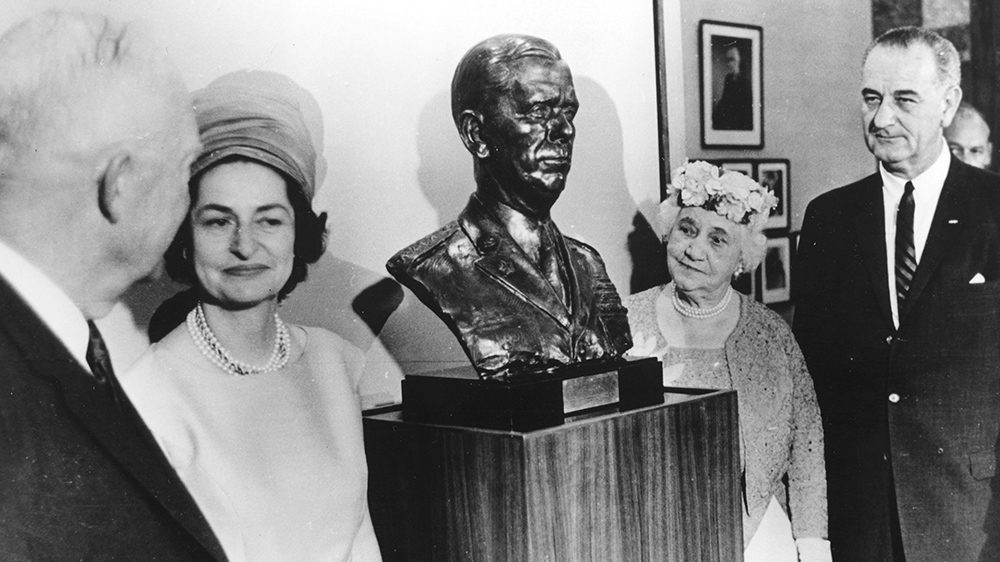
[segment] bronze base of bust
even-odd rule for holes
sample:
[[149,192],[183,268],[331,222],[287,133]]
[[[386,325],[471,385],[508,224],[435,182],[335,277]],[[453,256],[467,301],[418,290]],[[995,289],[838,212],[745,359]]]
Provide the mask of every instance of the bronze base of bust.
[[503,380],[481,379],[473,367],[452,368],[431,374],[407,375],[402,384],[404,419],[408,421],[477,427],[511,431],[527,431],[564,424],[568,416],[574,416],[616,408],[621,411],[663,403],[662,367],[656,358],[642,358],[586,362],[568,365],[528,377],[513,377]]

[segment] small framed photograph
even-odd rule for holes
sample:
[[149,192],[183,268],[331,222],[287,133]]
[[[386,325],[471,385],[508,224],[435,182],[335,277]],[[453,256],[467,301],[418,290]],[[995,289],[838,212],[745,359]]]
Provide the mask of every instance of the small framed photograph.
[[758,162],[756,172],[756,179],[761,185],[770,189],[778,200],[776,206],[771,212],[765,227],[769,229],[787,229],[789,225],[790,191],[789,160],[763,160]]
[[765,255],[761,268],[761,301],[766,304],[780,303],[790,300],[791,274],[791,250],[790,239],[787,235],[767,239]]
[[702,20],[699,25],[699,48],[702,139],[702,148],[764,148],[763,124],[763,103],[762,28],[757,26]]
[[754,166],[752,160],[717,160],[712,162],[724,171],[734,171],[742,173],[752,178],[754,177]]

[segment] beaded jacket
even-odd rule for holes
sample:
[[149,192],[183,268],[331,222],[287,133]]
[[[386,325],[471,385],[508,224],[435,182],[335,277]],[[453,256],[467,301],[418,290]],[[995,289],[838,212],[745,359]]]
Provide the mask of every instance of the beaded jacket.
[[[711,376],[713,365],[686,365],[682,376],[670,382],[671,386],[711,388],[725,387],[737,390],[741,439],[741,456],[745,475],[744,546],[749,543],[762,519],[772,495],[778,499],[790,517],[794,538],[827,537],[826,483],[822,426],[813,384],[799,348],[788,326],[780,316],[764,306],[740,294],[740,318],[721,351],[725,358],[721,377]],[[636,346],[629,354],[638,355],[657,349],[666,369],[675,357],[657,324],[656,303],[665,286],[659,286],[627,297],[624,303],[628,310],[628,319]],[[789,479],[787,489],[783,481],[786,473]],[[707,356],[703,354],[692,354],[695,358]]]

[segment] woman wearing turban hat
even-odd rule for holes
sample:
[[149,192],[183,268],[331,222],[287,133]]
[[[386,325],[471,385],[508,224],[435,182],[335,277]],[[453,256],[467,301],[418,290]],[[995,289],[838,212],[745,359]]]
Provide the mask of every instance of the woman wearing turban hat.
[[284,76],[269,72],[241,71],[221,77],[193,96],[203,149],[192,166],[190,210],[165,258],[171,277],[190,284],[192,301],[182,307],[183,321],[152,346],[122,378],[123,387],[218,536],[230,560],[380,560],[380,555],[366,504],[367,472],[356,388],[363,358],[357,349],[327,330],[284,323],[278,314],[279,306],[324,251],[326,214],[315,215],[310,204],[325,171],[320,110],[311,95]]

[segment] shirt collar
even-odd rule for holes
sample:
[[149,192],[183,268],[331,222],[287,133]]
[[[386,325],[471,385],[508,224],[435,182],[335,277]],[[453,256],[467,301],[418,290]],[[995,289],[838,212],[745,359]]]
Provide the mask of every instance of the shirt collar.
[[551,218],[539,221],[530,217],[511,207],[493,199],[487,197],[480,199],[487,208],[504,226],[508,233],[529,257],[537,261],[543,231],[551,222]]
[[914,187],[915,198],[917,193],[924,194],[931,192],[941,192],[950,167],[951,154],[946,143],[942,141],[941,152],[935,161],[921,174],[909,180],[893,174],[887,170],[880,161],[879,170],[884,186],[893,192],[902,193],[906,182],[910,181]]
[[86,359],[86,352],[89,339],[89,330],[86,319],[82,313],[65,292],[54,283],[48,276],[0,239],[0,274],[64,345],[83,367],[88,369]]

